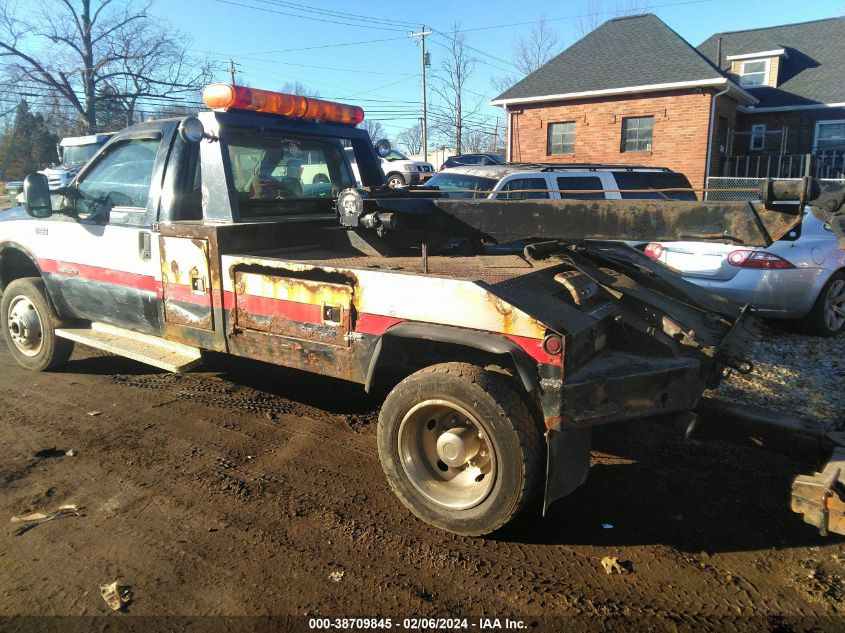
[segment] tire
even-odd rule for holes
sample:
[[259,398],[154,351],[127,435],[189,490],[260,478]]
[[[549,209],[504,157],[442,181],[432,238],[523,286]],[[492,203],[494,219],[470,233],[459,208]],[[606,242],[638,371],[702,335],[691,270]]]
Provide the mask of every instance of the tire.
[[845,271],[837,271],[830,278],[820,293],[811,311],[801,323],[802,329],[811,334],[827,337],[834,337],[845,329]]
[[73,342],[56,336],[55,328],[61,324],[48,299],[43,279],[36,277],[18,279],[10,283],[5,290],[0,305],[0,318],[5,342],[15,360],[24,367],[36,371],[47,371],[57,368],[68,360],[73,350]]
[[312,184],[326,184],[330,183],[329,177],[325,174],[319,173],[314,176],[312,180]]
[[394,188],[403,187],[406,185],[406,181],[402,174],[394,172],[395,173],[390,173],[387,177],[387,183],[390,188]]
[[466,363],[452,362],[432,366],[408,376],[389,393],[380,412],[377,435],[380,460],[389,484],[402,503],[418,518],[436,527],[461,535],[475,536],[490,533],[502,527],[518,514],[540,486],[543,470],[544,449],[539,426],[507,376]]

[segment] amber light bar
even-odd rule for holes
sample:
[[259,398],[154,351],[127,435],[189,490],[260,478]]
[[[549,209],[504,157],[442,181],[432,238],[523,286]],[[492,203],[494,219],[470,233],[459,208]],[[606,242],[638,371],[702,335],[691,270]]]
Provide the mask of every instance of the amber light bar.
[[360,107],[305,97],[221,83],[207,85],[203,92],[203,101],[209,108],[221,110],[248,110],[274,114],[303,119],[327,121],[352,125],[358,125],[364,118],[364,111]]

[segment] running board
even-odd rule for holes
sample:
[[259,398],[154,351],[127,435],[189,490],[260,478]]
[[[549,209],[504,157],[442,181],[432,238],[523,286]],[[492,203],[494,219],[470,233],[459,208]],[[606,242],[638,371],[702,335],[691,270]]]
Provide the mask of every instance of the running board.
[[57,336],[117,355],[128,358],[172,372],[180,373],[188,370],[202,362],[200,349],[160,338],[96,322],[89,328],[66,328],[54,330]]

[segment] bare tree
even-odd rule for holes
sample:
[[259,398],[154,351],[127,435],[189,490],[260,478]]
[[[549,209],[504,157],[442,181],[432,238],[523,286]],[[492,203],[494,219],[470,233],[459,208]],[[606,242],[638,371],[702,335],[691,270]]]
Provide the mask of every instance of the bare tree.
[[[7,1],[0,2],[0,54],[7,59],[7,70],[14,79],[31,82],[45,90],[59,94],[78,114],[86,130],[97,129],[98,104],[103,94],[105,99],[132,96],[122,90],[140,80],[134,91],[139,97],[165,97],[175,88],[167,83],[173,79],[172,68],[144,67],[142,53],[151,51],[148,35],[152,21],[147,14],[148,4],[138,8],[132,0],[43,0],[41,11],[25,10],[26,17],[18,17],[14,5]],[[167,59],[174,61],[173,51],[177,51],[175,59],[185,60],[183,36],[178,31],[155,29],[157,35],[169,39]],[[177,69],[176,81],[179,89],[188,89],[188,75]]]
[[612,9],[605,9],[602,0],[587,0],[585,14],[578,19],[577,28],[579,35],[583,37],[595,29],[607,20],[616,17],[620,17],[648,12],[650,6],[648,0],[616,0]]
[[319,98],[320,96],[319,91],[307,86],[298,80],[292,82],[290,81],[285,82],[280,88],[280,92],[301,96]]
[[433,90],[441,98],[448,116],[436,126],[443,135],[453,139],[456,153],[462,153],[462,131],[466,120],[480,110],[481,100],[468,107],[464,100],[466,90],[465,85],[475,69],[476,61],[471,55],[466,43],[466,35],[460,31],[460,23],[455,23],[451,32],[443,35],[448,39],[447,52],[431,85]]
[[[102,80],[115,103],[115,108],[123,111],[125,118],[124,126],[133,124],[139,103],[151,97],[156,103],[167,105],[169,101],[176,105],[181,101],[196,101],[197,90],[212,79],[212,69],[209,61],[198,61],[188,55],[186,49],[175,41],[173,28],[159,21],[146,20],[128,24],[114,34],[114,47],[119,56],[110,72],[103,75]],[[101,96],[107,93],[102,89]]]
[[422,128],[420,122],[399,132],[397,139],[398,143],[404,147],[410,154],[418,154],[422,152]]
[[499,92],[503,92],[513,85],[523,77],[530,74],[545,64],[562,51],[561,38],[558,32],[547,24],[545,16],[541,16],[537,23],[533,26],[529,34],[521,36],[512,42],[512,58],[513,64],[519,71],[522,76],[516,77],[512,75],[493,77],[493,85]]
[[383,126],[380,122],[368,119],[366,119],[357,126],[368,132],[373,142],[375,142],[387,136]]

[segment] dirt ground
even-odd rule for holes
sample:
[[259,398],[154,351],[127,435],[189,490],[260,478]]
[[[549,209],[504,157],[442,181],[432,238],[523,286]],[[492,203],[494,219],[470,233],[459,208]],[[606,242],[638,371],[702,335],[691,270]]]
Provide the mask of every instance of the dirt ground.
[[[67,615],[130,619],[127,615],[232,616],[298,615],[392,617],[395,625],[405,617],[518,617],[527,626],[553,623],[592,628],[610,618],[658,619],[670,628],[760,630],[842,630],[845,625],[845,540],[822,537],[788,510],[791,477],[816,465],[714,439],[683,441],[657,425],[642,423],[604,428],[594,439],[594,467],[587,483],[541,518],[539,501],[500,533],[488,538],[461,538],[430,528],[409,514],[387,488],[375,450],[376,405],[357,386],[261,364],[217,357],[199,371],[183,376],[165,374],[129,361],[79,349],[63,372],[37,375],[19,368],[0,345],[0,520],[69,503],[82,504],[85,515],[48,522],[18,536],[0,534],[0,616]],[[132,587],[126,614],[110,612],[97,587],[115,580]],[[604,556],[618,557],[632,573],[607,575],[599,562]],[[0,618],[1,630],[23,629],[23,620]]]

